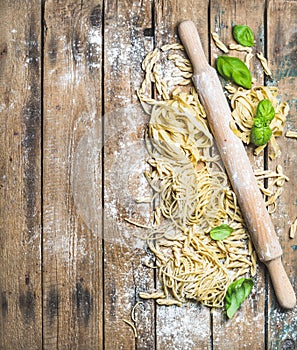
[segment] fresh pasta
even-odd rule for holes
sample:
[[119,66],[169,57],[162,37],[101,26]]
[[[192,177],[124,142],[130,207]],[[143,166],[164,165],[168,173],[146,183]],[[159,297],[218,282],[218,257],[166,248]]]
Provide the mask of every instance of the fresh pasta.
[[259,59],[261,63],[263,68],[266,75],[271,76],[272,74],[272,73],[268,65],[267,59],[264,56],[262,52],[260,52],[256,54],[257,58]]
[[286,133],[286,137],[289,138],[297,138],[297,131],[287,131]]
[[[278,88],[270,86],[254,86],[249,91],[240,87],[237,88],[230,85],[226,85],[226,90],[230,93],[229,97],[232,110],[232,117],[233,119],[230,126],[232,130],[244,143],[248,144],[250,141],[250,132],[253,125],[255,112],[258,104],[261,100],[266,99],[270,100],[275,110],[275,116],[270,125],[273,133],[270,142],[272,149],[271,153],[269,155],[271,159],[274,159],[280,155],[280,150],[275,138],[282,135],[287,116],[289,112],[289,105],[285,102],[279,102],[277,98],[278,94]],[[260,146],[255,149],[255,154],[257,155],[266,147],[265,146]]]
[[[161,289],[150,292],[142,292],[138,295],[144,299],[154,298],[159,305],[181,305],[190,300],[195,300],[208,307],[222,307],[227,288],[236,279],[243,276],[253,276],[256,272],[256,255],[249,235],[245,226],[236,196],[231,187],[219,156],[211,154],[213,139],[209,129],[204,108],[201,104],[197,93],[190,82],[192,71],[191,63],[184,55],[181,44],[164,45],[161,50],[157,49],[147,55],[143,62],[145,76],[138,93],[141,104],[150,117],[145,139],[149,157],[150,171],[145,172],[146,178],[154,192],[152,200],[155,204],[152,226],[139,224],[129,219],[128,222],[144,228],[144,237],[156,260],[155,266],[147,265],[156,269]],[[252,126],[252,118],[258,101],[267,97],[273,101],[277,114],[276,122],[272,126],[275,135],[281,134],[285,119],[286,105],[279,105],[276,100],[277,89],[273,88],[255,87],[248,91],[229,87],[231,105],[233,109],[231,129],[245,142],[249,142],[249,132]],[[271,212],[275,210],[275,204],[283,184],[289,179],[282,173],[282,168],[278,167],[275,171],[256,171],[260,190],[267,196],[267,206]],[[160,72],[160,59],[164,53],[177,69],[174,75],[179,84],[171,89]],[[223,223],[228,224],[234,231],[230,236],[221,241],[210,239],[209,230]],[[154,83],[159,96],[156,100],[150,97],[151,84]],[[268,189],[262,185],[264,179],[269,179]]]
[[219,35],[217,33],[213,32],[211,34],[214,41],[217,47],[225,53],[228,53],[229,51],[226,45],[219,39]]
[[131,327],[132,330],[135,338],[139,337],[138,336],[136,328],[134,323],[129,320],[125,319],[123,319],[124,322]]
[[246,64],[249,69],[250,67],[251,61],[254,56],[254,54],[250,52],[246,54],[245,59],[245,64]]
[[243,51],[248,52],[246,53],[251,53],[253,49],[251,48],[253,47],[249,47],[243,46],[239,44],[230,43],[228,46],[230,50]]
[[296,232],[297,228],[297,217],[294,222],[291,224],[290,229],[289,237],[292,239],[296,238],[295,237]]

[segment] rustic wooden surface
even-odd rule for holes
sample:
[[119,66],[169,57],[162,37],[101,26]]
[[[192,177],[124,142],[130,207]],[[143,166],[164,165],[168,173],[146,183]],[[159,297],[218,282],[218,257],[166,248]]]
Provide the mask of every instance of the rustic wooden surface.
[[42,183],[41,132],[42,113],[41,64],[42,45],[41,41],[41,7],[39,1],[29,1],[21,7],[18,2],[1,1],[0,41],[0,54],[1,64],[0,68],[1,122],[1,171],[0,260],[0,284],[1,310],[0,345],[1,349],[39,349],[42,345],[42,256],[41,252],[42,240],[41,227],[42,223],[41,202]]
[[[142,79],[141,62],[147,52],[156,46],[177,41],[176,26],[182,20],[191,18],[196,24],[211,63],[218,52],[210,39],[210,32],[215,30],[227,42],[233,23],[248,24],[256,34],[257,48],[267,54],[273,73],[272,79],[265,78],[258,64],[251,69],[259,82],[280,87],[281,96],[291,107],[286,129],[297,131],[296,107],[297,61],[297,1],[269,0],[211,1],[171,0],[113,1],[1,0],[0,5],[0,105],[1,120],[0,149],[0,267],[0,350],[17,349],[207,349],[211,350],[250,349],[292,350],[297,348],[297,309],[285,312],[278,307],[265,269],[259,264],[253,293],[231,322],[220,310],[211,311],[194,303],[179,307],[156,306],[152,300],[145,301],[137,307],[135,314],[138,339],[134,338],[132,330],[122,319],[130,319],[131,308],[139,301],[138,291],[155,289],[156,273],[144,265],[153,259],[142,240],[134,235],[143,232],[123,220],[128,216],[145,223],[149,221],[151,209],[148,205],[136,205],[134,199],[150,191],[142,175],[147,166],[143,135],[148,118],[141,109],[135,93]],[[297,292],[297,242],[288,238],[289,224],[297,218],[296,139],[281,138],[282,157],[276,163],[281,164],[290,180],[286,185],[273,218],[284,252],[282,261]],[[256,164],[275,167],[265,154]],[[248,147],[249,155],[253,161],[252,151]]]

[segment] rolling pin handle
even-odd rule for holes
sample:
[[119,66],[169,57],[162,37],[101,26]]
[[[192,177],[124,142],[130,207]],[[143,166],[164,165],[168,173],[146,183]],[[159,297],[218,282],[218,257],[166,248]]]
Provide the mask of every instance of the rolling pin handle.
[[292,286],[284,268],[280,256],[279,258],[266,262],[265,263],[269,272],[274,289],[277,299],[281,307],[285,309],[293,309],[296,305],[296,298],[294,290]]
[[179,36],[181,40],[191,62],[193,67],[193,74],[199,74],[199,72],[204,71],[210,67],[206,58],[197,29],[195,25],[192,21],[188,20],[180,23],[178,27]]

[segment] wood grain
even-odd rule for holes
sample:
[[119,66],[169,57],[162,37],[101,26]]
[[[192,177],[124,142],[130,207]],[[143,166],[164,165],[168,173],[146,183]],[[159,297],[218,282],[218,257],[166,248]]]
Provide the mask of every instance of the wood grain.
[[[287,101],[290,107],[290,112],[287,119],[287,125],[286,130],[297,130],[296,111],[296,105],[297,95],[296,90],[297,76],[296,53],[297,48],[296,33],[296,29],[297,20],[296,16],[297,10],[297,3],[293,1],[286,1],[274,0],[268,2],[267,17],[268,15],[267,30],[267,35],[269,39],[267,42],[267,55],[272,71],[272,80],[268,80],[268,84],[277,84],[280,91],[280,96],[283,100]],[[297,268],[296,245],[296,239],[289,239],[289,225],[296,219],[297,213],[297,194],[296,190],[297,186],[296,171],[297,160],[296,149],[296,139],[289,139],[285,137],[280,137],[278,142],[281,148],[282,156],[269,164],[274,168],[278,164],[282,165],[284,173],[289,177],[290,181],[284,185],[284,190],[279,201],[277,210],[273,216],[277,231],[283,250],[283,260],[285,268],[297,292],[297,285],[296,274]],[[269,296],[268,343],[269,349],[294,349],[297,345],[297,319],[296,308],[289,312],[284,312],[277,304],[274,297],[273,290]]]
[[[224,314],[217,312],[213,312],[213,341],[214,347],[221,350],[226,349],[241,349],[245,346],[251,349],[261,349],[265,348],[265,296],[264,273],[263,268],[260,264],[257,270],[257,274],[254,279],[255,288],[251,296],[245,302],[232,320],[228,320]],[[223,1],[212,0],[210,4],[210,31],[218,33],[221,40],[227,45],[231,42],[235,43],[232,36],[232,27],[236,24],[242,24],[250,26],[255,35],[256,43],[256,51],[263,51],[264,47],[263,37],[264,37],[264,1],[247,1],[243,0],[235,2],[229,0]],[[252,76],[256,78],[259,84],[263,84],[263,74],[257,61],[253,60],[254,64],[251,68]],[[252,164],[257,164],[257,167],[264,169],[264,160],[262,155],[255,161],[252,147],[247,147],[247,152]],[[211,60],[214,66],[214,57],[223,53],[215,47],[213,41],[211,41],[211,49],[212,53]],[[244,55],[235,51],[230,51],[229,55],[238,57],[243,59]],[[237,335],[235,338],[233,334]]]
[[43,138],[44,144],[43,157],[43,204],[44,208],[43,219],[43,292],[44,308],[43,333],[45,349],[97,349],[102,347],[103,337],[102,315],[103,305],[102,293],[101,206],[101,96],[102,4],[97,1],[82,2],[78,1],[46,1],[44,19],[45,23],[44,54],[44,115]]
[[25,1],[21,7],[17,2],[2,1],[0,15],[0,114],[1,121],[0,144],[0,167],[1,171],[0,180],[0,287],[1,308],[0,317],[0,349],[40,349],[42,345],[41,278],[41,129],[41,23],[41,7],[39,1]]
[[[170,1],[157,0],[127,1],[75,0],[17,1],[0,1],[0,181],[0,349],[77,349],[81,350],[106,349],[209,349],[216,350],[243,349],[292,350],[297,347],[297,309],[286,313],[278,307],[272,290],[265,282],[263,267],[259,265],[253,293],[232,321],[228,321],[221,310],[211,311],[192,302],[181,307],[158,307],[149,299],[135,309],[138,338],[134,338],[133,329],[122,320],[130,320],[130,314],[140,291],[154,291],[157,286],[156,275],[143,264],[155,262],[143,239],[135,237],[145,232],[124,221],[126,217],[142,223],[149,223],[152,207],[135,203],[135,198],[151,193],[143,176],[148,156],[143,144],[143,136],[148,117],[141,109],[135,93],[142,79],[141,62],[147,52],[157,46],[178,41],[176,30],[178,23],[187,19],[193,20],[199,31],[205,51],[209,53],[211,64],[218,52],[210,38],[210,32],[216,30],[223,41],[228,43],[234,22],[250,25],[257,39],[256,50],[266,52],[274,77],[265,80],[268,85],[279,85],[281,96],[291,107],[286,129],[297,131],[296,116],[296,46],[297,2],[292,0],[252,0]],[[288,239],[289,225],[297,216],[296,140],[283,137],[280,141],[282,156],[272,163],[261,156],[257,162],[258,167],[282,165],[285,173],[291,180],[286,184],[273,218],[284,251],[283,262],[296,291],[297,249],[296,239]],[[260,64],[255,59],[252,70],[259,83],[265,81]],[[247,147],[249,157],[254,162],[253,148]]]
[[[156,313],[157,338],[156,339],[157,349],[208,349],[211,343],[211,320],[209,308],[204,307],[194,302],[180,306],[157,306]],[[155,2],[155,22],[156,28],[155,39],[157,48],[167,44],[179,42],[177,31],[178,24],[182,21],[189,19],[194,21],[197,25],[201,34],[201,41],[207,55],[208,52],[208,6],[207,1],[199,2],[199,7],[196,1],[160,1]]]
[[140,86],[143,75],[141,69],[141,63],[145,55],[152,49],[153,39],[151,35],[152,29],[151,1],[144,0],[139,2],[123,1],[109,1],[106,5],[104,15],[104,168],[104,309],[105,313],[104,328],[105,349],[154,349],[155,340],[154,319],[154,304],[150,299],[137,307],[135,324],[138,334],[136,339],[132,329],[123,319],[131,321],[131,310],[139,300],[138,292],[143,291],[152,291],[154,287],[154,272],[142,264],[149,259],[149,255],[145,248],[147,243],[136,236],[145,234],[144,230],[125,222],[126,218],[142,223],[148,223],[150,216],[151,209],[149,205],[137,205],[135,199],[152,194],[142,172],[147,169],[146,162],[148,155],[144,146],[144,133],[148,117],[144,114],[136,95],[136,91]]

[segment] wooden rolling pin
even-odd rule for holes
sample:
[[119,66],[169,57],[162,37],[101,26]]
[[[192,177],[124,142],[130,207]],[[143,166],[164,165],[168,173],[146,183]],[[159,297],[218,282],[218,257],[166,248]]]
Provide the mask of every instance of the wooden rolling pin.
[[282,250],[271,219],[267,211],[263,197],[258,187],[251,165],[244,147],[240,139],[236,137],[230,128],[231,112],[215,69],[209,65],[205,56],[197,30],[193,22],[189,21],[184,21],[179,26],[179,35],[193,67],[193,81],[207,114],[207,118],[223,162],[228,174],[232,187],[236,194],[243,215],[257,253],[260,260],[265,263],[269,271],[272,282],[279,304],[286,309],[292,309],[296,304],[296,297],[293,288],[282,264],[281,258]]

